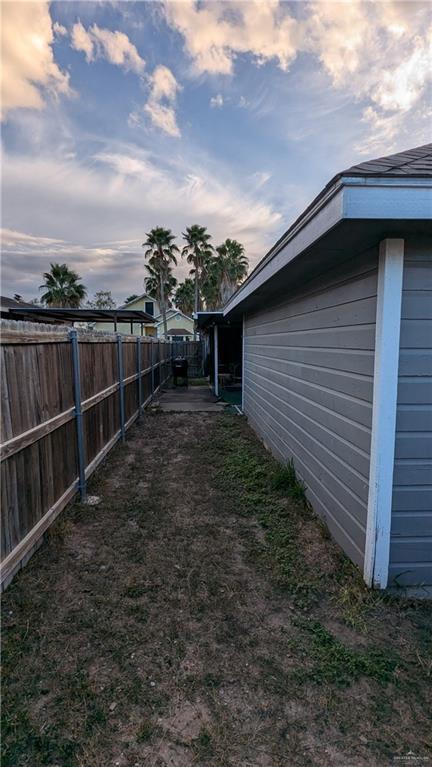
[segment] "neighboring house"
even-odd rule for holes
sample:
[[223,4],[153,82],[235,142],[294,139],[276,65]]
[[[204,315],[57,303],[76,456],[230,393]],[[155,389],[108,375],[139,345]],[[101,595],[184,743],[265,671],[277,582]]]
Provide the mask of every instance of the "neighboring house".
[[[26,308],[35,309],[37,305],[26,302],[21,299],[17,300],[17,299],[4,296],[0,296],[0,315],[2,319],[11,319],[18,320],[29,319],[18,314],[19,309],[24,309]],[[39,317],[35,316],[32,321],[41,321],[46,322],[46,319],[42,320]],[[13,317],[10,309],[14,310]]]
[[[193,340],[194,334],[194,323],[193,319],[182,312],[178,309],[172,308],[167,310],[167,319],[168,339],[174,341],[186,341]],[[164,332],[163,320],[160,314],[156,325],[156,330],[158,337],[162,337]]]
[[[163,324],[159,302],[147,294],[144,293],[132,301],[119,307],[119,309],[144,311],[154,317],[156,321],[155,325],[144,325],[143,331],[145,335],[163,337]],[[193,340],[193,332],[194,324],[193,319],[184,314],[179,310],[174,308],[169,308],[166,313],[168,330],[173,332],[168,335],[169,340]],[[96,330],[103,330],[109,332],[113,332],[114,328],[112,323],[102,322],[97,322],[94,326]],[[131,324],[118,322],[118,332],[126,334],[131,334]],[[141,335],[141,327],[140,323],[133,323],[133,335]],[[181,334],[176,331],[182,330]]]
[[[148,314],[156,318],[160,315],[159,302],[147,294],[143,293],[131,302],[119,306],[118,309],[144,311]],[[109,332],[114,332],[114,328],[113,323],[105,322],[98,322],[94,324],[94,329]],[[122,323],[118,322],[117,332],[129,335],[131,334],[131,327],[130,323]],[[143,335],[152,336],[156,335],[155,327],[152,325],[144,325],[143,331]],[[141,323],[132,323],[132,335],[141,335]]]
[[[432,584],[432,144],[354,166],[334,177],[326,187],[269,252],[224,307],[222,320],[243,323],[243,409],[249,421],[268,447],[283,463],[293,458],[297,474],[306,484],[308,498],[338,543],[363,572],[366,582],[378,588],[405,586],[413,590]],[[214,343],[217,349],[219,319],[215,318]]]

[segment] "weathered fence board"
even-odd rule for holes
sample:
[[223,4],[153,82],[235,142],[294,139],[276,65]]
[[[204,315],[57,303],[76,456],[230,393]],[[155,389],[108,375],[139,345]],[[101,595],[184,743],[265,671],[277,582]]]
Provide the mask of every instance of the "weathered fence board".
[[185,357],[188,361],[188,373],[190,377],[198,377],[203,375],[203,343],[199,341],[184,341],[180,342],[174,342],[173,347],[173,356],[177,357],[178,356]]
[[[37,547],[39,539],[81,486],[94,470],[170,375],[172,356],[181,353],[196,361],[201,351],[189,344],[188,349],[151,338],[77,332],[77,343],[80,401],[75,402],[74,376],[73,331],[27,323],[1,322],[1,441],[0,450],[2,485],[1,534],[2,584],[6,586],[16,571]],[[82,418],[82,448],[80,452],[76,423]],[[120,381],[119,370],[123,373]]]

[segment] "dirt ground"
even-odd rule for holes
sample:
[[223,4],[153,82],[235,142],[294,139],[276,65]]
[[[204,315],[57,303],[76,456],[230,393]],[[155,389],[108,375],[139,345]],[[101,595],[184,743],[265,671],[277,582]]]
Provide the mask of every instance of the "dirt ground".
[[66,510],[28,566],[15,579],[3,598],[3,767],[186,767],[207,765],[225,767],[375,767],[411,762],[432,764],[431,723],[432,660],[430,650],[431,604],[384,597],[367,591],[356,570],[328,537],[325,527],[302,502],[302,488],[270,458],[242,418],[234,415],[148,413],[130,433],[125,445],[119,445],[90,483],[90,493],[101,497],[98,506],[75,505]]

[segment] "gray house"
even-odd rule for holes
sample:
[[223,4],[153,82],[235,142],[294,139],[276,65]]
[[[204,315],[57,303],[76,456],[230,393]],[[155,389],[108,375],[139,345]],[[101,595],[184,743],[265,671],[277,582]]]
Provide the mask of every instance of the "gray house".
[[273,247],[223,309],[223,321],[243,323],[243,409],[249,421],[271,452],[283,462],[292,457],[298,474],[304,481],[314,510],[323,517],[336,541],[362,570],[367,583],[381,589],[399,585],[413,589],[432,583],[432,144],[351,167],[335,176],[306,210]]

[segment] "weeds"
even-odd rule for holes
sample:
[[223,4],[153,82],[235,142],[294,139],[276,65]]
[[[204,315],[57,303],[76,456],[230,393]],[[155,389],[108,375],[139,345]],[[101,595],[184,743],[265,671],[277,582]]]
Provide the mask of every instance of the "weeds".
[[213,747],[212,738],[210,734],[206,728],[202,728],[197,738],[194,743],[194,748],[198,758],[210,758],[213,754]]
[[294,465],[293,459],[291,458],[286,465],[277,466],[274,470],[272,480],[272,485],[275,490],[286,494],[295,501],[302,504],[306,507],[308,503],[306,496],[306,486],[304,482],[298,479]]
[[328,531],[309,508],[292,462],[282,468],[262,447],[241,417],[148,414],[93,479],[92,491],[103,499],[90,516],[79,504],[66,511],[66,520],[17,577],[3,597],[3,767],[101,767],[118,764],[192,764],[214,767],[260,763],[298,767],[340,764],[391,764],[394,755],[412,750],[422,759],[428,752],[431,675],[430,651],[431,615],[428,605],[391,599],[368,590],[359,573],[329,537]]
[[141,725],[137,733],[136,739],[139,744],[146,743],[150,741],[160,732],[160,728],[159,728],[150,720],[145,720]]
[[379,648],[370,648],[364,651],[351,649],[344,644],[323,627],[319,622],[310,620],[296,620],[297,625],[303,630],[302,646],[305,657],[305,666],[294,673],[296,680],[303,683],[311,681],[317,684],[333,684],[339,687],[344,687],[348,686],[363,676],[371,678],[383,686],[395,679],[395,671],[400,661],[391,650],[386,650]]

